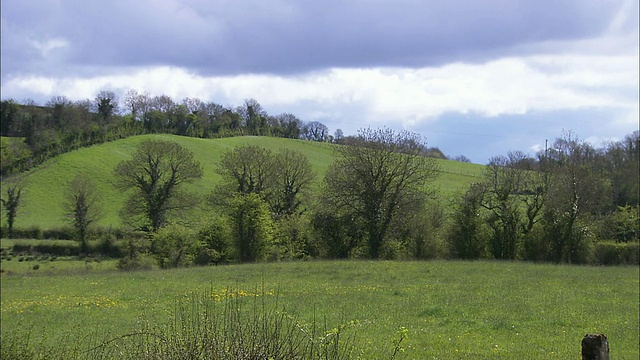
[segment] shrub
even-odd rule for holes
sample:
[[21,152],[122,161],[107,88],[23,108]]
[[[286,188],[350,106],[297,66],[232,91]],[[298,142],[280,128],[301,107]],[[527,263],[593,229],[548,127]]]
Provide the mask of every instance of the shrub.
[[640,249],[639,244],[634,242],[628,243],[604,242],[596,244],[594,254],[596,263],[600,265],[640,265],[640,258],[639,253]]
[[197,237],[201,244],[201,247],[195,259],[195,263],[199,265],[205,265],[223,263],[227,263],[231,261],[233,256],[232,234],[228,223],[224,217],[218,217],[211,221],[211,223],[203,228],[199,231]]
[[128,256],[123,257],[118,261],[117,268],[124,271],[147,270],[151,270],[153,267],[153,258],[145,254],[140,254],[134,257]]
[[192,264],[195,257],[199,252],[201,245],[196,236],[192,231],[184,227],[176,225],[170,225],[161,229],[153,236],[152,245],[152,250],[160,268],[175,268]]
[[59,228],[47,229],[42,232],[42,237],[45,239],[68,240],[74,239],[74,231],[73,227],[61,227]]
[[112,234],[106,234],[102,236],[102,237],[97,247],[96,246],[96,251],[102,255],[114,258],[118,258],[123,255],[123,251],[120,247],[116,245],[116,236]]

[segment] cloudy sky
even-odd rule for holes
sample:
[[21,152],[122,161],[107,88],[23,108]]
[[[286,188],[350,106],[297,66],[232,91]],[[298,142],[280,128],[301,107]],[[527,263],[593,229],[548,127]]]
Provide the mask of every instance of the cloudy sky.
[[437,146],[449,156],[463,155],[480,164],[514,149],[532,154],[567,129],[598,146],[604,141],[619,139],[639,128],[639,6],[637,0],[480,0],[266,0],[115,0],[103,1],[69,0],[1,0],[1,98],[32,99],[42,104],[53,96],[64,95],[73,100],[93,98],[99,90],[112,90],[121,95],[128,89],[171,96],[176,101],[188,96],[235,107],[250,97],[256,99],[269,114],[292,113],[305,121],[320,121],[328,126],[332,134],[337,128],[354,135],[359,128],[384,126],[416,132],[425,137],[429,146]]

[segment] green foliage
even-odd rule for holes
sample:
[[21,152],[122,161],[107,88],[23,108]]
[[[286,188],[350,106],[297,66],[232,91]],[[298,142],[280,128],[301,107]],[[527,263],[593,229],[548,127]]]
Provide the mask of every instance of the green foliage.
[[272,219],[267,205],[261,197],[257,194],[251,194],[234,196],[229,207],[229,214],[232,224],[232,231],[238,260],[242,262],[249,262],[263,260],[267,253],[268,248],[273,246],[275,228],[275,224]]
[[176,225],[169,225],[157,231],[153,236],[152,245],[153,254],[161,268],[174,268],[192,265],[195,258],[200,251],[202,245],[194,232],[182,226]]
[[359,221],[349,214],[332,213],[328,211],[317,211],[313,216],[312,223],[315,233],[316,241],[319,245],[320,249],[320,255],[325,258],[334,259],[344,259],[356,256],[360,251],[362,246],[363,238],[360,228],[355,222]]
[[[223,180],[212,165],[217,163],[225,151],[243,145],[253,145],[266,148],[276,153],[281,149],[287,149],[299,152],[308,158],[313,172],[317,174],[316,180],[310,185],[308,193],[318,193],[321,180],[334,157],[332,150],[337,146],[332,144],[289,139],[282,139],[266,137],[237,137],[205,140],[171,135],[146,135],[131,137],[69,152],[58,156],[44,165],[24,174],[25,188],[22,196],[24,200],[20,213],[16,220],[16,228],[25,228],[37,226],[44,231],[50,228],[57,228],[65,225],[64,214],[60,205],[64,200],[64,194],[68,186],[80,169],[95,182],[101,197],[109,200],[102,203],[103,216],[95,225],[101,227],[124,228],[126,224],[119,214],[129,194],[113,186],[114,180],[113,170],[119,163],[130,159],[141,143],[147,140],[154,140],[175,142],[192,152],[195,160],[204,165],[203,177],[185,185],[184,190],[194,194],[201,199],[206,197]],[[453,161],[437,161],[441,169],[440,177],[434,182],[434,187],[440,187],[440,194],[445,201],[460,189],[466,188],[482,174],[482,165],[461,163]],[[15,178],[3,178],[2,188],[15,182]],[[207,214],[205,210],[195,209],[197,218],[206,218]],[[6,217],[2,216],[2,223],[6,228]]]
[[481,185],[474,185],[454,204],[453,221],[448,236],[449,251],[452,258],[469,259],[475,259],[484,258],[486,254],[488,239],[486,233],[484,220],[481,214],[482,205],[481,207],[483,193]]
[[139,254],[135,256],[128,255],[118,260],[117,269],[124,271],[151,270],[153,267],[154,259],[150,255],[146,254]]
[[199,265],[222,264],[230,262],[234,257],[233,237],[228,220],[224,217],[216,217],[207,225],[199,231],[197,236],[201,243],[201,248],[194,261]]
[[601,242],[595,245],[594,255],[596,263],[603,265],[640,265],[640,245],[636,242],[627,243],[611,242]]
[[32,153],[28,146],[24,141],[24,138],[18,138],[4,137],[4,136],[0,138],[0,176],[5,176],[9,174],[15,173],[27,170],[29,167],[30,160]]
[[638,242],[640,239],[640,216],[639,212],[640,206],[632,206],[628,205],[623,207],[619,207],[612,213],[608,216],[604,217],[600,222],[599,235],[601,239],[613,240],[617,242]]
[[14,183],[6,186],[5,189],[6,197],[0,199],[6,214],[7,223],[8,231],[8,237],[12,238],[14,234],[13,233],[14,224],[18,213],[18,209],[21,203],[20,201],[22,190],[22,186]]
[[95,184],[90,178],[85,175],[77,175],[69,185],[63,205],[65,211],[68,219],[72,224],[76,233],[76,237],[80,242],[82,251],[87,251],[87,237],[89,230],[89,226],[96,222],[101,215],[99,196]]
[[323,206],[330,212],[348,213],[351,217],[359,220],[353,225],[363,225],[361,231],[365,235],[370,258],[379,258],[382,250],[391,233],[402,222],[402,218],[420,209],[428,196],[426,189],[437,176],[438,168],[436,161],[422,156],[423,145],[418,135],[405,132],[396,133],[389,129],[370,130],[364,128],[348,145],[336,147],[336,159],[325,176],[323,195]]
[[276,237],[276,243],[279,249],[280,253],[279,257],[283,259],[306,259],[312,257],[318,257],[320,253],[319,245],[314,240],[311,225],[310,215],[295,215],[282,217],[276,221],[278,231]]

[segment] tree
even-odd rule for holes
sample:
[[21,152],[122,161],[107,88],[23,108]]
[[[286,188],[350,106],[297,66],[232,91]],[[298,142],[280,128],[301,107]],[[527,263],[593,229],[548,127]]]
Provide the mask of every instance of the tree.
[[566,132],[559,138],[555,140],[544,161],[544,169],[549,172],[550,179],[547,198],[544,213],[547,237],[552,240],[551,249],[554,262],[585,262],[586,232],[588,227],[583,226],[583,222],[589,222],[588,216],[602,214],[612,204],[611,193],[604,171],[596,171],[594,163],[599,155],[592,146],[585,142],[580,140],[572,132]]
[[95,96],[95,105],[99,116],[103,123],[107,123],[110,117],[118,112],[118,96],[112,91],[102,90]]
[[635,132],[626,136],[624,140],[612,143],[607,146],[605,155],[606,159],[606,169],[610,179],[613,194],[615,206],[638,205],[640,192],[638,179],[640,176],[640,140],[639,131]]
[[484,195],[484,185],[477,183],[471,186],[464,195],[457,200],[454,205],[453,220],[451,230],[448,237],[451,255],[456,258],[467,259],[477,259],[484,256],[486,247],[486,241],[483,235],[482,226],[481,206]]
[[234,196],[230,206],[229,214],[233,222],[232,230],[234,237],[237,257],[242,262],[251,262],[259,260],[264,257],[266,248],[272,243],[275,226],[271,218],[267,204],[264,201],[259,195],[252,193],[251,194],[239,195]]
[[127,217],[132,216],[142,217],[145,226],[155,232],[164,225],[170,212],[192,208],[197,202],[196,198],[181,188],[183,184],[192,182],[202,177],[203,172],[200,163],[193,159],[193,153],[173,142],[163,141],[145,141],[139,146],[132,159],[123,161],[117,165],[114,171],[118,187],[124,190],[132,189],[133,191],[123,211],[123,215]]
[[270,150],[256,146],[250,145],[233,148],[224,153],[218,167],[218,173],[222,175],[224,179],[222,186],[222,191],[218,191],[218,195],[222,196],[225,192],[228,196],[235,193],[244,195],[252,193],[263,195],[269,186],[269,181],[273,181],[275,169],[272,154]]
[[243,120],[243,124],[247,131],[248,135],[262,135],[265,129],[267,114],[263,109],[261,105],[257,100],[253,99],[245,99],[244,104],[236,109],[238,113],[239,113]]
[[22,186],[17,183],[12,184],[6,184],[2,186],[5,187],[6,197],[1,199],[2,204],[6,212],[7,219],[8,233],[8,237],[11,238],[13,237],[13,228],[20,204],[20,200],[22,192]]
[[297,151],[286,149],[282,149],[275,156],[273,163],[273,167],[278,170],[274,174],[274,180],[271,185],[270,193],[267,199],[273,212],[278,215],[284,216],[297,214],[302,203],[301,194],[308,189],[316,177],[306,156]]
[[63,204],[64,210],[66,215],[73,225],[76,232],[77,238],[80,242],[82,251],[85,252],[88,250],[87,241],[87,237],[89,226],[98,220],[101,215],[101,211],[99,201],[99,195],[93,181],[87,175],[77,175],[70,183],[65,196],[65,200]]
[[313,121],[304,125],[303,130],[301,134],[301,137],[306,140],[322,142],[328,140],[329,134],[327,126],[317,121]]
[[421,155],[423,147],[420,136],[407,132],[396,133],[389,129],[376,130],[366,129],[359,131],[358,135],[347,145],[336,148],[337,159],[330,167],[326,175],[324,185],[324,200],[330,209],[335,209],[335,213],[342,213],[346,210],[363,224],[368,243],[369,254],[371,258],[379,258],[389,230],[401,220],[402,216],[416,208],[420,208],[428,196],[427,186],[437,175],[438,167],[435,161]]
[[521,218],[519,207],[518,194],[521,190],[522,178],[524,171],[513,167],[521,157],[521,153],[509,153],[509,156],[498,156],[491,158],[485,173],[484,192],[481,205],[489,211],[488,223],[493,231],[491,242],[491,249],[493,256],[497,259],[515,259],[517,254],[517,248],[519,241]]
[[162,268],[175,268],[190,265],[194,260],[201,248],[201,244],[195,233],[187,228],[172,224],[160,230],[154,234],[152,246],[153,252],[158,264]]

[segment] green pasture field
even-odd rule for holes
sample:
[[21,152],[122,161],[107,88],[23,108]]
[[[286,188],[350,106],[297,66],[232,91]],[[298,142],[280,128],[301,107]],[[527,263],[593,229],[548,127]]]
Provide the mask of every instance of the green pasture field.
[[53,344],[70,338],[88,336],[108,337],[126,333],[135,327],[141,317],[158,324],[169,321],[178,303],[189,304],[193,299],[205,297],[214,302],[230,301],[228,295],[230,290],[236,294],[235,299],[248,304],[262,301],[294,316],[304,323],[319,322],[330,328],[348,323],[343,336],[353,338],[356,355],[364,359],[390,359],[401,328],[406,328],[408,337],[400,344],[404,351],[395,357],[404,359],[580,359],[580,342],[586,333],[604,333],[609,337],[612,359],[638,359],[639,319],[638,309],[640,276],[638,267],[599,267],[500,262],[429,261],[425,262],[373,261],[319,261],[313,262],[270,263],[131,272],[105,271],[51,275],[44,273],[21,275],[1,275],[1,322],[3,336],[30,329],[32,341]]
[[[297,150],[307,156],[317,176],[316,187],[320,185],[323,177],[333,160],[333,151],[335,146],[331,144],[281,138],[248,136],[217,139],[202,139],[169,135],[142,135],[80,149],[57,156],[29,172],[3,180],[7,183],[15,182],[19,177],[25,185],[20,209],[14,226],[18,228],[27,228],[35,226],[45,229],[58,228],[69,225],[62,209],[64,195],[70,181],[78,174],[86,174],[94,180],[102,197],[102,212],[104,216],[96,225],[106,228],[110,227],[119,228],[122,224],[118,213],[127,195],[113,186],[113,170],[118,163],[131,157],[133,153],[141,142],[148,139],[173,141],[193,152],[195,157],[203,166],[204,176],[193,184],[186,186],[203,198],[211,192],[220,181],[220,177],[216,172],[221,155],[227,150],[240,145],[256,145],[265,147],[275,152],[282,148]],[[444,199],[467,187],[472,182],[479,181],[485,166],[451,161],[439,160],[442,173],[433,185],[438,189]],[[209,209],[201,209],[192,216],[199,218],[207,218]],[[3,215],[2,226],[7,225]]]

